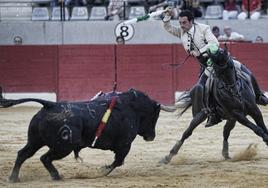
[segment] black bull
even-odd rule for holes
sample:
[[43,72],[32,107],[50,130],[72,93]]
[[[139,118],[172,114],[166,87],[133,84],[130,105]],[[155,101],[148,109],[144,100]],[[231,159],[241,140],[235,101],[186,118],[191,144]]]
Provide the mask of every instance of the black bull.
[[113,109],[106,125],[94,146],[92,146],[95,136],[96,131],[104,114],[109,106],[110,101],[113,94],[100,96],[88,102],[52,102],[39,99],[28,98],[16,100],[0,99],[0,107],[9,107],[18,104],[32,101],[40,103],[44,106],[31,120],[28,131],[28,142],[18,153],[16,161],[10,177],[10,182],[18,182],[20,168],[24,161],[34,155],[37,150],[44,146],[49,146],[49,151],[39,158],[50,174],[53,180],[58,180],[61,178],[57,170],[51,162],[63,158],[73,151],[77,159],[78,153],[82,148],[91,147],[106,150],[112,150],[115,154],[115,158],[112,164],[104,167],[103,175],[107,175],[115,168],[122,165],[131,147],[131,144],[137,135],[141,136],[147,141],[152,141],[155,137],[155,127],[160,111],[160,105],[143,93],[133,89],[116,95],[116,103]]

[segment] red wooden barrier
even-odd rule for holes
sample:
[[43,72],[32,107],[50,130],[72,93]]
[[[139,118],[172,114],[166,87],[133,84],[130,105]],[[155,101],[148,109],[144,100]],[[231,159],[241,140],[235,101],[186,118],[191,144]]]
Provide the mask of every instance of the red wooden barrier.
[[0,84],[4,89],[5,92],[56,92],[57,73],[56,75],[57,67],[57,46],[0,46]]
[[128,45],[124,46],[120,45],[117,48],[117,54],[118,90],[126,90],[130,88],[135,88],[145,92],[153,98],[159,101],[166,103],[170,103],[174,97],[174,94],[172,86],[172,70],[163,70],[161,65],[172,62],[173,53],[171,45]]
[[[198,78],[199,66],[197,62],[194,58],[190,58],[183,66],[176,70],[165,69],[164,64],[182,63],[187,55],[182,46],[177,44],[167,45],[90,45],[32,46],[0,46],[0,85],[4,87],[5,92],[53,92],[57,93],[58,100],[87,100],[100,90],[107,92],[112,90],[115,77],[115,64],[117,67],[118,91],[124,91],[132,87],[144,91],[153,98],[163,103],[172,103],[174,100],[174,91],[183,91],[192,87],[196,82]],[[268,73],[268,44],[230,43],[228,46],[231,53],[236,58],[250,68],[255,75],[262,89],[268,91],[268,80],[265,78]]]
[[59,56],[58,81],[58,91],[57,95],[59,100],[87,100],[92,97],[101,90],[104,91],[111,91],[113,86],[114,76],[114,60],[115,58],[114,45],[65,45],[63,46],[59,46],[59,51],[58,58]]

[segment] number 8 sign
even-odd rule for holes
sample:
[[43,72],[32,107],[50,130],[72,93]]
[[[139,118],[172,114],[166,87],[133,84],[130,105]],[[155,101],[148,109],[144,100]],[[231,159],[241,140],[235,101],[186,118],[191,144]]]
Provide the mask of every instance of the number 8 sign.
[[119,36],[123,37],[125,41],[127,41],[131,39],[134,35],[134,28],[133,26],[129,24],[130,25],[127,25],[122,22],[122,23],[117,24],[114,31],[115,32],[115,36],[117,37]]

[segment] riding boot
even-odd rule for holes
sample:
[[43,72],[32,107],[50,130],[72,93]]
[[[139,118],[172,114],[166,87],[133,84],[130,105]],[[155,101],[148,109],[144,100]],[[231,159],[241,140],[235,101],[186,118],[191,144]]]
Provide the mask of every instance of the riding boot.
[[220,121],[221,123],[221,119],[219,117],[218,118],[216,114],[213,114],[209,115],[207,122],[205,126],[206,128],[209,127],[210,127],[219,123]]
[[[205,97],[204,102],[204,106],[207,106],[208,107],[210,103],[209,101],[210,97],[209,96],[209,92],[210,86],[205,86],[206,84],[207,78],[208,78],[206,74],[204,72],[199,79],[199,83],[204,87],[203,92],[204,92],[203,94]],[[221,120],[219,117],[217,117],[215,113],[210,113],[208,119],[207,123],[206,123],[205,127],[209,127],[214,125],[222,121]],[[214,111],[212,110],[212,112],[216,112]]]
[[259,95],[259,97],[257,97],[256,103],[260,105],[262,105],[266,106],[268,103],[268,99],[264,94],[260,94],[262,95]]

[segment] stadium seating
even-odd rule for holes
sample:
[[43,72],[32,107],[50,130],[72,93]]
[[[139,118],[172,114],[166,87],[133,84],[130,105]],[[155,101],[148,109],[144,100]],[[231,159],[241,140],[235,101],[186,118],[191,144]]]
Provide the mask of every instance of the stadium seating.
[[206,8],[205,15],[205,19],[221,19],[222,17],[223,7],[220,5],[210,5]]
[[31,6],[31,3],[23,2],[24,1],[20,2],[17,0],[14,2],[13,2],[10,0],[5,1],[1,0],[0,1],[0,7],[27,7]]
[[33,9],[32,16],[32,20],[35,21],[45,21],[49,20],[49,15],[48,8],[46,7],[34,7]]
[[0,9],[0,20],[31,20],[32,16],[32,7],[30,6],[1,6]]
[[[56,21],[62,20],[61,19],[61,12],[60,7],[53,7],[51,16],[51,20]],[[67,8],[65,6],[65,20],[69,20],[69,12]]]
[[130,8],[129,14],[128,18],[131,19],[136,17],[143,16],[147,13],[145,13],[145,8],[142,6],[133,6],[131,7]]
[[71,16],[70,20],[88,20],[89,16],[87,7],[73,7]]
[[91,10],[89,19],[92,20],[104,20],[104,19],[107,15],[107,10],[105,6],[93,6]]
[[49,5],[52,0],[30,0],[34,3],[38,4],[42,5],[40,4],[45,5]]

